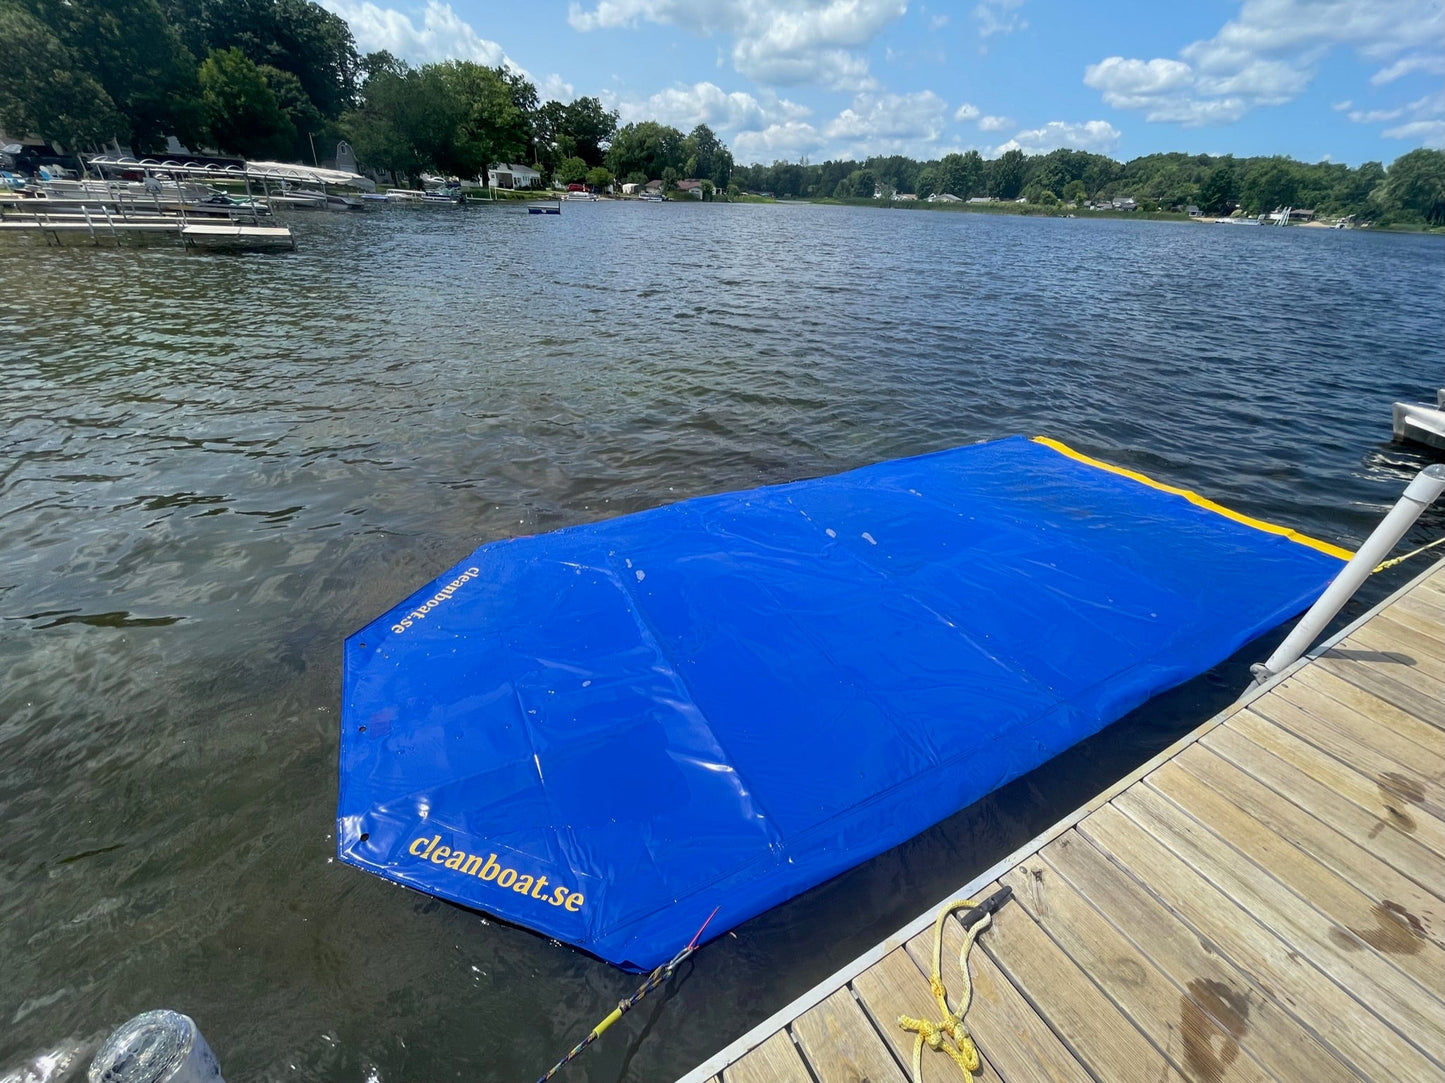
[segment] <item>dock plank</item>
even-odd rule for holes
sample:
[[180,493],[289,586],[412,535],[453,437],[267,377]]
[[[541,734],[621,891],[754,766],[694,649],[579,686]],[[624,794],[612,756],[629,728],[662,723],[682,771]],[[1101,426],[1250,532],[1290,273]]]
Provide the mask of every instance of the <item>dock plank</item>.
[[[1177,1070],[1059,946],[1041,929],[1020,897],[1020,905],[1007,905],[994,915],[993,925],[980,945],[1073,1051],[1075,1056],[1096,1078],[1125,1083],[1183,1079]],[[1018,869],[1003,881],[1015,887],[1016,892],[1030,890],[1029,878]]]
[[[928,979],[901,946],[891,952],[855,979],[852,986],[861,1006],[888,1043],[901,1063],[911,1066],[916,1032],[904,1030],[897,1022],[900,1015],[937,1021],[941,1015],[929,987]],[[925,1048],[921,1060],[923,1083],[959,1083],[959,1071],[952,1059],[940,1052]],[[1001,1078],[980,1049],[980,1069],[973,1077],[974,1083],[1000,1083]],[[945,984],[954,975],[957,959],[944,960]],[[957,992],[958,984],[955,979],[953,992]]]
[[1441,660],[1434,640],[1428,637],[1414,635],[1397,624],[1376,619],[1343,640],[1336,649],[1342,653],[1349,651],[1374,651],[1387,656],[1379,671],[1430,695],[1445,695],[1445,661]]
[[1433,1004],[1425,1004],[1422,990],[1381,956],[1365,949],[1365,943],[1350,927],[1326,917],[1261,873],[1260,869],[1150,786],[1139,784],[1120,796],[1112,804],[1163,844],[1295,952],[1401,1034],[1440,1068],[1445,1067],[1445,1032],[1439,1027],[1439,1013]]
[[[1181,755],[1173,762],[1238,811],[1265,827],[1269,832],[1367,895],[1377,904],[1399,906],[1418,917],[1422,936],[1445,948],[1445,907],[1439,897],[1425,890],[1353,839],[1328,824],[1312,812],[1290,802],[1201,744]],[[1439,870],[1445,877],[1445,863],[1438,863]],[[1445,979],[1445,965],[1441,965],[1441,977]]]
[[[1445,734],[1440,725],[1401,709],[1385,699],[1325,670],[1311,668],[1297,677],[1297,687],[1328,699],[1374,724],[1386,725],[1398,736],[1414,743],[1432,755],[1440,756],[1445,749]],[[1440,711],[1445,716],[1445,702]]]
[[1395,788],[1418,796],[1415,801],[1419,808],[1437,819],[1445,819],[1445,793],[1438,779],[1416,765],[1403,763],[1387,756],[1371,745],[1338,731],[1296,705],[1282,698],[1266,698],[1253,702],[1246,712],[1264,718],[1344,763],[1349,764],[1386,789]]
[[[1248,739],[1235,726],[1225,726],[1206,736],[1200,743],[1241,769],[1243,773],[1300,808],[1307,809],[1348,837],[1369,845],[1370,851],[1420,888],[1445,902],[1445,859],[1418,840],[1414,833],[1421,820],[1412,815],[1406,802],[1397,800],[1390,805],[1377,797],[1383,814],[1365,808]],[[1445,824],[1440,824],[1441,843],[1445,845]],[[1422,817],[1425,823],[1439,823],[1428,817]],[[1366,785],[1362,777],[1356,776],[1362,788]]]
[[1261,994],[1279,1003],[1306,1029],[1364,1077],[1369,1079],[1380,1065],[1390,1065],[1390,1079],[1439,1083],[1439,1066],[1352,995],[1328,979],[1293,948],[1141,826],[1111,803],[1095,811],[1078,829],[1194,930],[1196,935],[1251,976]]
[[[991,959],[990,955],[976,946],[969,959],[973,985],[973,1002],[963,1021],[983,1053],[1003,1078],[1011,1083],[1085,1083],[1093,1078]],[[905,948],[921,973],[931,972],[932,928],[910,939]],[[951,919],[944,924],[943,958],[956,960],[965,935],[959,922]],[[997,886],[981,888],[976,894],[989,895]],[[979,940],[987,938],[991,931],[984,931]]]
[[722,1083],[814,1083],[786,1030],[779,1030],[722,1072]]
[[[1044,847],[1039,856],[1137,950],[1137,967],[1147,961],[1167,975],[1178,991],[1171,995],[1161,990],[1159,1011],[1174,1007],[1188,1073],[1196,1079],[1235,1078],[1230,1070],[1244,1051],[1280,1080],[1309,1080],[1313,1083],[1356,1083],[1357,1073],[1252,982],[1250,972],[1237,966],[1215,943],[1199,935],[1089,841],[1072,831]],[[1120,984],[1127,984],[1132,968],[1126,954],[1108,972],[1117,972]]]
[[1322,784],[1330,787],[1379,818],[1395,823],[1437,854],[1445,855],[1445,820],[1426,802],[1423,785],[1385,765],[1378,774],[1370,774],[1357,762],[1350,762],[1255,713],[1252,706],[1233,715],[1228,728],[1275,754]]
[[1389,634],[1395,641],[1409,644],[1408,651],[1417,651],[1432,662],[1437,673],[1445,668],[1445,621],[1430,617],[1418,612],[1397,607],[1372,619],[1362,632],[1381,631]]
[[[1299,900],[1329,918],[1421,985],[1422,993],[1440,1001],[1445,991],[1445,952],[1430,933],[1439,926],[1439,905],[1424,892],[1412,892],[1411,899],[1422,898],[1424,913],[1416,914],[1395,898],[1380,899],[1384,888],[1368,894],[1363,885],[1330,869],[1321,852],[1331,850],[1346,863],[1356,865],[1362,875],[1385,872],[1383,864],[1352,861],[1341,837],[1307,816],[1283,817],[1297,834],[1284,834],[1243,807],[1224,791],[1239,773],[1202,749],[1172,761],[1151,776],[1148,783],[1257,867],[1258,875],[1239,865],[1271,891],[1274,882],[1292,891]],[[1330,936],[1347,954],[1361,949],[1344,934]],[[1186,759],[1200,768],[1199,774],[1186,768]],[[1439,1016],[1445,1019],[1445,1004],[1439,1003]],[[1210,760],[1225,768],[1214,772]]]
[[[1314,664],[1323,670],[1336,674],[1423,719],[1438,717],[1441,701],[1439,695],[1417,689],[1390,672],[1374,664],[1369,656],[1376,652],[1360,652],[1364,657],[1350,657],[1334,651],[1320,657]],[[1406,667],[1394,666],[1395,671]]]
[[[1223,1064],[1215,1048],[1227,1056],[1232,1082],[1272,1080],[1272,1076],[1251,1058],[1238,1058],[1238,1045],[1231,1031],[1204,1010],[1179,1012],[1181,992],[1150,960],[1088,903],[1080,893],[1041,858],[1023,864],[1002,879],[1015,890],[1015,901],[1126,1019],[1153,1047],[1144,1057],[1133,1060],[1135,1077],[1153,1079],[1182,1075],[1194,1079]],[[1109,1079],[1122,1078],[1113,1066],[1089,1064],[1098,1076]],[[1107,1014],[1092,1018],[1096,1026],[1119,1025]],[[1137,1056],[1137,1047],[1118,1050],[1123,1057]],[[1044,1005],[1039,1005],[1052,1020],[1058,1016]],[[999,944],[999,952],[1007,952],[1007,943]]]
[[1280,687],[1278,696],[1262,701],[1259,708],[1263,714],[1287,702],[1358,746],[1368,744],[1377,752],[1428,777],[1445,780],[1445,756],[1434,736],[1438,731],[1398,710],[1366,715],[1298,679],[1293,679]]
[[793,1022],[792,1031],[805,1060],[819,1083],[906,1083],[907,1077],[848,989],[843,987]]

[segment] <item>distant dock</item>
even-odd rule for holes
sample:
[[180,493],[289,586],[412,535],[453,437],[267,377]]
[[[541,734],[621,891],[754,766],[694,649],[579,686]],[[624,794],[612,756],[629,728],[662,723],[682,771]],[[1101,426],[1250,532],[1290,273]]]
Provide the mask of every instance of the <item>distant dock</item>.
[[[969,956],[975,995],[964,1022],[982,1054],[978,1081],[1099,1080],[1437,1081],[1445,1077],[1445,565],[1443,561],[1382,603],[1334,640],[1215,718],[963,888],[955,896],[981,898],[1008,884],[1014,892]],[[901,1083],[909,1078],[914,1036],[897,1025],[899,1014],[936,1020],[939,1013],[929,989],[935,907],[683,1077],[683,1083]],[[943,980],[953,995],[961,988],[957,962],[963,927],[953,916],[945,923]],[[945,1055],[924,1049],[924,1080],[957,1083],[965,1076]]]
[[294,233],[286,226],[243,225],[235,222],[219,222],[164,215],[119,216],[100,210],[85,210],[79,213],[51,214],[33,212],[28,214],[14,213],[0,217],[0,233],[22,234],[42,238],[47,244],[86,243],[117,246],[131,239],[176,238],[187,247],[208,248],[254,249],[296,248]]

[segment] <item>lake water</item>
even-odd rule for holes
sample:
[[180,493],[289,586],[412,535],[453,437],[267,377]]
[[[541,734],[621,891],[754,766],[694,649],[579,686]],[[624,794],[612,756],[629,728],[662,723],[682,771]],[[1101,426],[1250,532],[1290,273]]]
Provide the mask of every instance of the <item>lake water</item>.
[[[83,1046],[138,1011],[166,1005],[195,1016],[231,1079],[430,1081],[534,1079],[638,983],[636,978],[531,934],[393,886],[333,860],[341,639],[480,544],[708,493],[806,477],[1013,433],[1040,434],[1334,542],[1357,544],[1424,459],[1389,442],[1391,400],[1430,398],[1445,376],[1445,245],[1439,237],[791,206],[569,204],[559,219],[494,208],[382,208],[366,215],[297,217],[298,254],[206,257],[163,247],[114,250],[7,245],[0,256],[0,824],[0,1078],[49,1048]],[[717,940],[587,1054],[567,1080],[658,1080],[683,1071],[1228,702],[1242,687],[1255,649],[928,833]],[[1437,508],[1410,535],[1416,545],[1441,534],[1445,512]],[[1419,560],[1370,584],[1375,599],[1424,566]]]

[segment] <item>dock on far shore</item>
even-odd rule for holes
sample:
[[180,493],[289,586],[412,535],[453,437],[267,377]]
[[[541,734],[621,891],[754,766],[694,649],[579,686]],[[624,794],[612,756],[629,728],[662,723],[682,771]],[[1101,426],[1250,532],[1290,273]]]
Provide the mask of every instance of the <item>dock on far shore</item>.
[[[969,955],[974,997],[964,1021],[981,1054],[978,1081],[1326,1081],[1445,1080],[1445,562],[1440,562],[1300,663],[1261,687],[960,890],[959,897],[982,898],[1006,884],[1014,891]],[[932,967],[934,908],[683,1077],[683,1083],[900,1083],[910,1077],[914,1035],[898,1026],[898,1015],[939,1019],[928,976]],[[956,914],[945,921],[942,977],[953,998],[962,987],[957,961],[964,932]],[[923,1078],[930,1083],[957,1083],[967,1077],[946,1055],[923,1049]]]

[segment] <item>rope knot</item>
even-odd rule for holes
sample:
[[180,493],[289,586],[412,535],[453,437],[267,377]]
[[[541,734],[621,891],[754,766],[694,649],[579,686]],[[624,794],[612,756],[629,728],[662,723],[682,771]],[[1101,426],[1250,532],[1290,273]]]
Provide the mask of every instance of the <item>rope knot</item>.
[[[992,915],[986,914],[967,930],[959,955],[959,963],[963,988],[956,1011],[948,1006],[947,991],[940,973],[944,921],[954,910],[972,908],[978,905],[974,900],[956,900],[941,911],[935,924],[933,968],[928,985],[942,1017],[936,1022],[904,1016],[898,1017],[900,1028],[916,1033],[912,1063],[914,1083],[922,1083],[922,1049],[926,1043],[932,1050],[945,1052],[964,1073],[970,1075],[979,1071],[981,1060],[976,1046],[962,1022],[972,997],[972,987],[968,972],[967,956],[976,938],[990,923]],[[951,1039],[952,1045],[946,1044],[945,1038]]]

